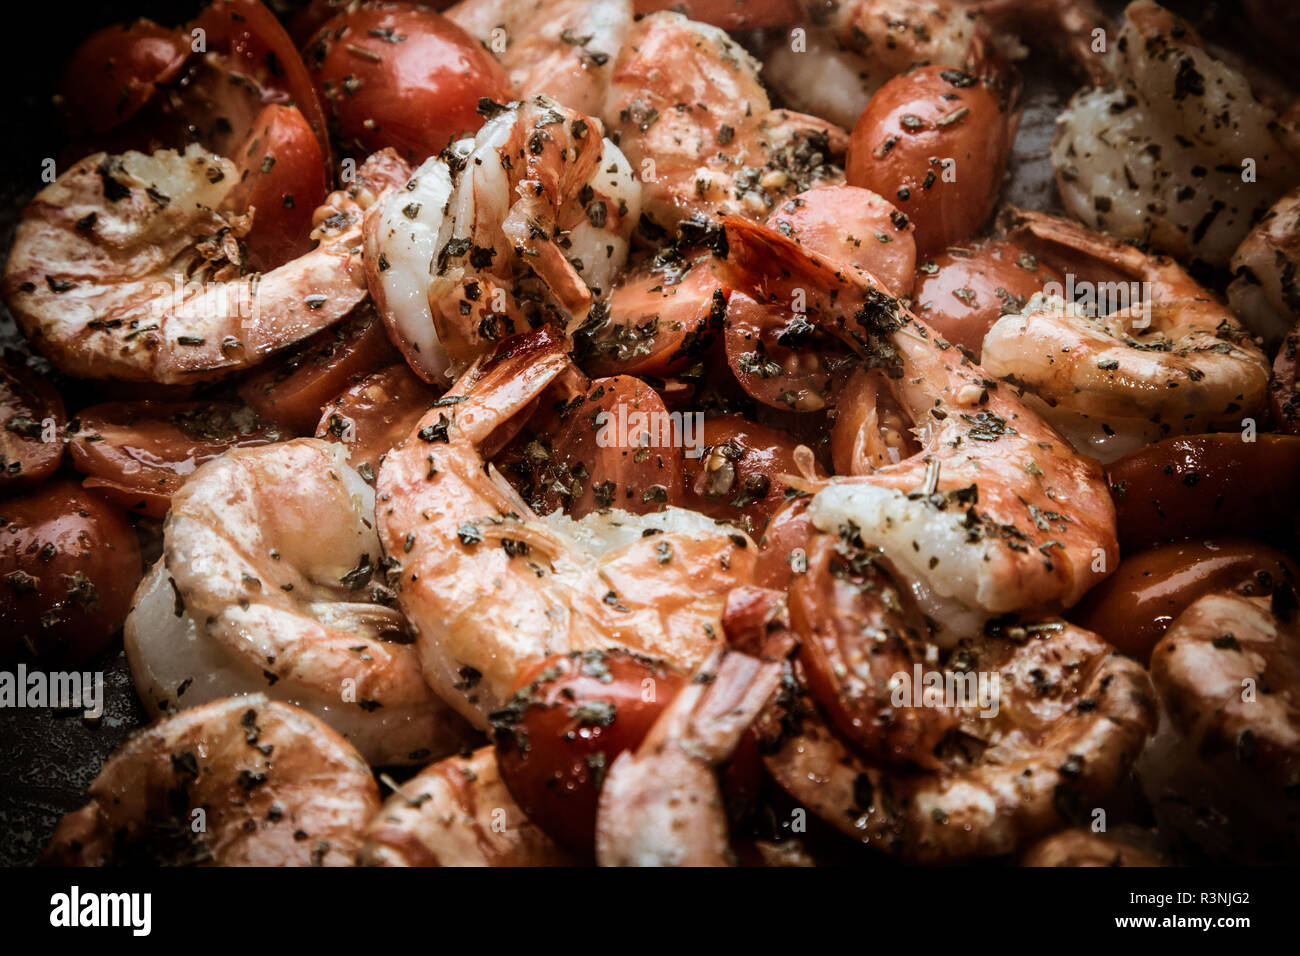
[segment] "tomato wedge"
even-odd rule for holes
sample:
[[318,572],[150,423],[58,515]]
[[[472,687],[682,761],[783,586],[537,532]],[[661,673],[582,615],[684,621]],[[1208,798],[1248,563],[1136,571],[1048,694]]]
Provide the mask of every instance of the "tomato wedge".
[[0,366],[0,491],[25,487],[38,483],[56,470],[63,456],[65,416],[62,400],[55,387],[26,368],[12,363],[2,362]]
[[159,90],[177,77],[191,51],[189,39],[177,30],[163,27],[146,18],[131,23],[109,26],[94,33],[79,45],[66,66],[63,77],[61,103],[70,133],[77,135],[102,133],[131,119]]
[[759,302],[740,291],[733,291],[728,301],[724,332],[724,343],[728,363],[742,389],[753,398],[774,408],[802,412],[815,412],[826,406],[834,371],[849,358],[842,344],[823,335],[802,314],[784,306]]
[[420,380],[405,363],[397,363],[365,377],[325,406],[315,432],[317,438],[341,441],[348,449],[350,463],[365,480],[373,483],[384,455],[409,435],[423,415],[437,399],[440,391]]

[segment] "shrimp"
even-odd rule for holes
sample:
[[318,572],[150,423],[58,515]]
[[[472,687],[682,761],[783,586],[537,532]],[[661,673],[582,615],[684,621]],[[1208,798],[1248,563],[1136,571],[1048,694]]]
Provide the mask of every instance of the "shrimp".
[[1207,53],[1193,28],[1153,2],[1130,3],[1116,48],[1118,85],[1081,90],[1060,116],[1051,154],[1061,198],[1068,212],[1090,227],[1122,239],[1143,240],[1178,257],[1195,257],[1217,266],[1225,265],[1256,219],[1300,177],[1300,163],[1281,138],[1276,112],[1256,99],[1245,77]]
[[541,329],[504,342],[496,358],[467,372],[421,421],[415,432],[385,458],[378,479],[378,526],[386,553],[392,558],[397,598],[414,626],[426,681],[440,696],[480,729],[506,701],[523,666],[538,659],[577,650],[625,647],[690,668],[703,659],[717,639],[724,593],[752,575],[755,547],[748,537],[691,511],[674,508],[648,515],[632,515],[615,509],[573,520],[561,514],[540,520],[495,470],[485,466],[479,447],[572,366],[554,329]]
[[35,346],[63,371],[73,376],[176,384],[200,381],[261,362],[267,355],[333,324],[367,296],[359,252],[363,212],[406,177],[406,167],[390,150],[373,155],[357,170],[356,183],[330,195],[314,215],[316,249],[264,274],[248,274],[240,240],[252,221],[220,210],[238,180],[235,164],[192,145],[184,152],[93,154],[72,167],[37,195],[24,210],[4,274],[4,293],[16,320]]
[[615,65],[605,117],[613,138],[639,173],[644,186],[644,212],[655,225],[670,232],[682,221],[733,214],[762,219],[784,199],[817,183],[842,184],[842,169],[831,164],[846,152],[846,131],[815,117],[772,108],[752,56],[719,29],[666,12],[648,15],[634,25]]
[[1233,254],[1230,264],[1234,277],[1227,290],[1229,304],[1233,312],[1251,332],[1262,337],[1267,345],[1276,345],[1300,320],[1300,205],[1300,187],[1280,198],[1241,243]]
[[[1080,451],[1108,461],[1171,433],[1197,433],[1220,428],[1239,428],[1243,419],[1261,414],[1267,401],[1268,362],[1232,314],[1171,259],[1144,253],[1135,247],[1092,232],[1070,221],[1034,212],[1015,211],[1010,218],[1011,236],[1066,274],[1066,290],[1045,286],[1054,296],[1034,296],[1022,312],[1001,317],[985,336],[981,361],[991,374],[1025,389],[1044,416],[1063,432]],[[1058,297],[1072,287],[1085,292],[1083,308]],[[1108,314],[1092,315],[1089,293],[1098,307],[1115,306]],[[1071,271],[1076,267],[1083,274],[1077,284]]]
[[1020,866],[1031,867],[1157,867],[1166,865],[1161,856],[1147,845],[1152,842],[1150,834],[1133,827],[1097,833],[1087,828],[1068,829],[1044,839],[1030,847],[1021,857]]
[[418,168],[403,188],[395,191],[367,217],[365,232],[367,280],[391,335],[415,371],[428,382],[445,383],[500,340],[548,319],[571,329],[583,322],[597,297],[610,289],[626,260],[630,234],[640,215],[640,188],[625,157],[613,143],[601,137],[595,120],[539,95],[525,103],[487,109],[494,114],[473,139],[462,140]]
[[1114,81],[1104,43],[1110,22],[1092,0],[958,0],[961,4],[987,19],[996,31],[1018,34],[1033,43],[1050,39],[1072,59],[1077,69],[1094,85],[1103,86]]
[[1294,590],[1282,583],[1271,597],[1248,597],[1232,591],[1204,595],[1180,614],[1151,653],[1151,674],[1168,719],[1139,765],[1138,772],[1159,824],[1215,858],[1293,859],[1300,846],[1300,814],[1294,796],[1300,783],[1300,635]]
[[200,467],[175,496],[164,529],[164,556],[141,585],[124,632],[128,658],[141,699],[154,715],[226,696],[257,691],[301,706],[334,728],[376,765],[418,762],[455,751],[469,735],[466,725],[426,687],[407,625],[382,577],[385,569],[373,525],[374,492],[348,464],[343,445],[300,438],[286,443],[234,450]]
[[59,866],[153,865],[284,866],[350,866],[367,822],[379,807],[379,794],[369,767],[354,748],[316,718],[292,706],[256,694],[217,700],[160,720],[134,734],[106,763],[90,787],[91,803],[61,819],[39,862]]
[[675,696],[635,751],[624,751],[611,765],[600,792],[596,826],[596,860],[601,866],[725,866],[736,862],[728,841],[728,821],[715,769],[733,755],[744,734],[779,688],[783,671],[779,662],[761,660],[720,646],[702,663],[688,685]]
[[513,89],[520,100],[544,93],[569,108],[592,116],[601,115],[615,59],[634,20],[632,0],[463,0],[445,11],[444,15],[493,51],[508,72]]
[[522,813],[501,778],[494,747],[483,747],[466,756],[454,756],[433,764],[397,787],[366,828],[357,860],[360,866],[569,866],[573,860]]
[[801,320],[836,334],[871,368],[883,368],[898,407],[910,417],[919,446],[916,453],[865,476],[803,481],[813,496],[807,512],[818,531],[835,534],[849,528],[865,545],[877,547],[911,586],[924,612],[955,634],[993,614],[1058,604],[1069,607],[1116,565],[1118,554],[1114,508],[1099,465],[1080,456],[1010,388],[996,381],[913,316],[868,275],[799,247],[783,236],[737,218],[725,220],[730,253],[724,264],[729,283],[777,309],[800,297],[806,302]]

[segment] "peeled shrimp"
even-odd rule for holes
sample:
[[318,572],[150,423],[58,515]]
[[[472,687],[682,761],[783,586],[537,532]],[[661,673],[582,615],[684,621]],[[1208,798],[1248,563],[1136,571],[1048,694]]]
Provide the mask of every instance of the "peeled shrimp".
[[626,260],[629,236],[640,215],[640,187],[621,151],[602,135],[595,120],[541,96],[503,108],[480,129],[476,137],[455,143],[442,156],[429,159],[367,219],[365,234],[367,274],[373,295],[393,337],[415,371],[428,382],[445,382],[503,338],[546,319],[571,329],[584,320],[596,297],[610,289]]
[[[999,318],[985,337],[981,362],[990,373],[1026,389],[1043,413],[1081,451],[1107,461],[1170,433],[1196,433],[1219,428],[1240,428],[1243,418],[1260,415],[1267,398],[1268,362],[1233,315],[1171,259],[1146,254],[1135,247],[1092,232],[1070,221],[1034,212],[1016,212],[1011,235],[1072,279],[1072,267],[1082,272],[1078,285],[1120,306],[1113,311],[1093,316],[1058,297],[1034,296],[1022,312]],[[1100,281],[1112,276],[1120,282]]]
[[569,108],[593,116],[601,115],[615,58],[622,47],[633,18],[632,0],[462,0],[443,14],[492,50],[507,70],[516,96],[523,100],[543,93]]
[[251,221],[219,210],[238,180],[235,164],[192,145],[184,154],[165,149],[154,153],[95,154],[79,162],[39,193],[23,212],[5,270],[4,293],[16,320],[37,348],[67,374],[85,378],[108,378],[176,384],[198,381],[258,363],[271,353],[335,323],[367,295],[359,252],[363,212],[406,175],[405,165],[390,151],[373,155],[357,171],[355,184],[331,194],[314,215],[316,249],[265,274],[248,274],[240,242]]
[[1278,343],[1300,320],[1300,189],[1295,189],[1280,198],[1236,249],[1230,263],[1234,278],[1227,290],[1229,304],[1233,312],[1247,328],[1270,344]]
[[719,647],[702,663],[690,683],[674,697],[636,750],[623,752],[612,764],[601,788],[596,825],[596,858],[602,866],[724,866],[734,862],[728,839],[728,821],[715,769],[732,756],[742,737],[779,688],[783,671],[779,662],[763,662],[740,652]]
[[260,692],[305,708],[335,729],[376,765],[419,762],[454,751],[468,735],[467,726],[426,687],[406,622],[384,580],[385,566],[373,526],[374,492],[348,464],[342,445],[300,438],[290,442],[233,451],[199,468],[174,497],[164,533],[164,557],[140,586],[124,632],[128,658],[142,700],[153,715],[239,693]]
[[91,803],[63,818],[40,860],[45,864],[88,866],[143,864],[246,866],[351,866],[363,829],[380,805],[377,788],[369,767],[354,749],[321,721],[297,708],[256,694],[219,700],[175,714],[135,733],[107,762],[90,787]]
[[816,117],[773,109],[758,76],[759,64],[722,30],[668,12],[648,15],[634,25],[616,62],[605,117],[615,142],[619,144],[644,184],[644,212],[659,227],[671,231],[684,219],[739,214],[762,220],[782,200],[819,182],[842,183],[842,170],[831,164],[848,148],[845,131]]
[[673,508],[643,517],[613,510],[574,521],[563,514],[540,520],[501,476],[485,466],[479,447],[572,366],[555,332],[544,328],[504,343],[500,356],[467,372],[380,468],[377,491],[380,540],[395,563],[393,578],[400,603],[415,628],[426,681],[442,697],[479,728],[508,698],[523,666],[542,657],[598,647],[625,647],[693,668],[717,640],[724,593],[752,574],[755,547],[747,537],[695,513]]

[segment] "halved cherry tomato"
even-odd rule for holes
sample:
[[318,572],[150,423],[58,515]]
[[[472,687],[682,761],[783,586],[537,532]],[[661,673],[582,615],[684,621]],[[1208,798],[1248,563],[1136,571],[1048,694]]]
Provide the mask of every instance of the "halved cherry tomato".
[[1256,540],[1230,539],[1215,542],[1189,541],[1158,546],[1123,559],[1113,575],[1092,589],[1068,615],[1071,621],[1097,633],[1125,653],[1148,665],[1151,651],[1175,618],[1191,603],[1206,593],[1226,589],[1240,589],[1243,593],[1268,596],[1276,583],[1288,582],[1293,585],[1299,579],[1296,566],[1287,555]]
[[65,416],[63,402],[55,387],[26,368],[9,362],[0,362],[0,491],[30,486],[43,480],[56,470],[63,456]]
[[254,209],[252,229],[244,239],[250,268],[266,272],[310,251],[314,245],[311,237],[313,213],[326,197],[327,189],[323,160],[318,141],[302,113],[295,107],[269,105],[262,110],[245,140],[232,158],[240,168],[240,180],[226,200],[230,207],[241,212]]
[[1292,551],[1300,534],[1300,517],[1296,489],[1300,487],[1300,437],[1260,433],[1247,442],[1238,432],[1168,438],[1121,457],[1108,468],[1108,481],[1116,505],[1120,543],[1124,554],[1172,540],[1246,536],[1275,542]]
[[124,514],[72,481],[58,480],[0,504],[0,660],[33,659],[54,666],[78,665],[103,649],[123,622],[142,574],[141,555],[136,532]]
[[455,137],[476,131],[484,121],[477,108],[482,98],[505,102],[514,98],[506,71],[476,40],[446,17],[413,4],[372,2],[349,7],[325,24],[306,48],[305,56],[322,102],[327,105],[334,132],[351,147],[355,145],[364,155],[391,146],[414,164],[440,152]]
[[177,30],[163,27],[145,18],[129,24],[117,24],[97,31],[79,45],[64,69],[61,104],[71,134],[101,133],[129,120],[164,86],[176,78],[191,51],[189,38]]
[[826,406],[834,371],[847,356],[841,344],[824,336],[803,314],[786,305],[760,302],[739,291],[733,291],[728,300],[724,329],[724,342],[727,361],[738,383],[751,397],[774,408],[804,412],[818,411]]
[[760,540],[760,550],[757,557],[754,579],[755,586],[786,592],[795,575],[805,573],[807,568],[807,553],[810,541],[817,532],[807,511],[812,496],[802,495],[789,501],[773,514]]
[[920,446],[913,434],[914,423],[904,409],[890,380],[883,369],[859,369],[854,370],[834,393],[835,408],[830,433],[831,454],[835,473],[841,475],[862,475],[898,462],[920,451]]
[[915,222],[918,255],[929,256],[971,236],[986,222],[995,204],[1018,123],[1016,115],[987,81],[959,69],[923,65],[891,78],[872,97],[854,127],[848,149],[846,174],[849,184],[872,189],[896,205]]
[[772,515],[785,504],[788,486],[782,479],[783,475],[801,473],[794,456],[798,441],[781,431],[729,414],[705,419],[701,455],[685,462],[686,506],[717,519],[739,521],[757,534],[762,532]]
[[1274,423],[1278,430],[1288,435],[1300,435],[1300,366],[1297,362],[1297,351],[1300,346],[1300,324],[1285,337],[1274,360],[1272,377],[1269,384],[1270,407]]
[[367,376],[325,406],[315,432],[317,438],[339,440],[348,448],[350,464],[368,481],[373,482],[385,454],[408,436],[421,418],[438,397],[438,390],[423,382],[403,363],[398,363]]
[[160,518],[167,514],[172,496],[197,467],[231,448],[261,445],[281,439],[278,428],[259,421],[255,412],[247,406],[206,401],[168,403],[139,401],[106,403],[83,410],[76,418],[76,429],[69,432],[69,446],[74,466],[87,477],[83,487],[94,489],[127,510]]
[[686,676],[664,664],[623,650],[595,650],[544,659],[522,673],[507,707],[493,715],[494,737],[502,779],[528,818],[569,849],[589,855],[593,852],[597,799],[605,773],[620,754],[639,745],[661,712],[685,684]]
[[911,292],[916,261],[915,228],[907,217],[886,199],[870,190],[851,186],[818,186],[797,195],[773,211],[767,219],[767,225],[793,238],[806,248],[870,272],[894,296],[905,296]]
[[1028,299],[1050,282],[1064,282],[1059,273],[1017,244],[1002,239],[983,239],[950,248],[920,263],[916,276],[915,315],[953,344],[966,348],[979,360],[984,338],[989,329],[1002,315],[1020,311]]
[[797,0],[635,0],[634,9],[637,16],[667,10],[683,13],[690,19],[710,24],[729,31],[743,31],[785,26],[795,23],[804,14]]
[[324,405],[363,377],[397,361],[399,357],[389,340],[383,325],[369,304],[362,304],[342,322],[313,336],[280,360],[274,359],[245,379],[238,389],[239,396],[262,417],[299,433],[311,433],[318,423]]

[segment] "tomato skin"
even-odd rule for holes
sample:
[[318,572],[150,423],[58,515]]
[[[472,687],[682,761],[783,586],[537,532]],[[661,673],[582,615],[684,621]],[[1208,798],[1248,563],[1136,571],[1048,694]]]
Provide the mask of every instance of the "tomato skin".
[[141,19],[129,24],[119,24],[101,29],[82,42],[73,54],[65,70],[62,86],[62,105],[70,133],[78,135],[102,133],[131,119],[153,96],[158,89],[175,79],[190,53],[190,40],[178,31]]
[[411,433],[420,419],[438,397],[438,390],[423,382],[403,363],[397,363],[363,378],[325,406],[315,432],[317,438],[340,441],[348,447],[350,464],[369,481],[378,473],[382,457]]
[[760,541],[760,549],[755,566],[754,583],[756,587],[785,592],[791,584],[796,574],[802,573],[806,566],[809,544],[817,532],[807,512],[812,496],[805,496],[790,500],[773,514]]
[[128,510],[158,518],[166,516],[172,496],[198,466],[232,448],[262,445],[282,438],[277,429],[258,421],[252,410],[244,406],[206,401],[174,402],[135,401],[106,403],[87,408],[77,415],[78,429],[69,434],[69,447],[75,468],[87,477],[82,486],[96,491]]
[[327,194],[324,160],[316,136],[298,108],[272,104],[262,110],[245,140],[233,157],[240,169],[240,181],[227,199],[232,209],[242,212],[252,206],[254,213],[252,229],[244,240],[251,269],[266,272],[310,251],[315,245],[310,236],[314,211],[324,202]]
[[135,531],[125,515],[68,479],[46,483],[28,494],[0,503],[0,660],[33,659],[54,666],[77,665],[104,649],[125,618],[142,573],[140,548]]
[[245,379],[238,388],[238,395],[263,418],[298,433],[311,434],[315,429],[325,405],[361,378],[399,360],[398,354],[389,341],[383,323],[368,304],[357,308],[342,322],[313,336],[281,358],[274,358]]
[[689,19],[713,25],[729,31],[751,30],[785,26],[796,23],[804,14],[796,0],[746,0],[742,3],[735,0],[634,0],[634,10],[637,16],[668,10],[684,13]]
[[[66,422],[63,401],[54,386],[25,367],[7,362],[0,362],[0,492],[29,487],[49,477],[58,468],[64,453],[64,429]],[[53,420],[53,441],[45,441],[47,430],[45,423]]]
[[1015,243],[999,239],[984,239],[946,250],[921,263],[916,276],[914,314],[953,344],[966,348],[979,360],[985,335],[993,324],[1007,311],[1018,311],[1027,299],[1050,282],[1065,282],[1058,272]]
[[[959,70],[925,65],[891,78],[872,97],[851,133],[846,165],[847,183],[873,190],[897,206],[915,222],[917,253],[927,257],[974,234],[987,220],[995,205],[1017,124],[1015,113],[1001,107],[999,94],[986,81]],[[955,165],[945,182],[944,159],[954,159]]]
[[1175,618],[1195,600],[1211,591],[1242,588],[1243,593],[1268,596],[1274,583],[1286,581],[1294,584],[1300,577],[1294,562],[1284,553],[1254,540],[1229,539],[1215,542],[1190,541],[1161,545],[1125,558],[1112,576],[1093,588],[1068,614],[1069,620],[1100,635],[1123,652],[1149,666],[1151,651]]
[[727,362],[741,388],[753,398],[771,407],[785,411],[815,412],[825,407],[832,380],[832,372],[826,357],[844,351],[837,342],[830,342],[811,327],[806,318],[783,305],[760,302],[737,290],[728,299],[723,338]]
[[[604,773],[621,753],[638,746],[657,718],[686,682],[686,676],[666,665],[624,650],[579,652],[543,659],[520,675],[514,696],[504,710],[493,715],[494,737],[502,779],[527,816],[566,848],[588,855],[593,853],[597,800]],[[653,700],[646,701],[646,689],[653,689]]]
[[1121,457],[1108,468],[1108,481],[1116,507],[1121,550],[1126,553],[1174,540],[1246,536],[1274,542],[1292,552],[1300,535],[1300,511],[1297,507],[1296,488],[1300,486],[1300,437],[1260,433],[1248,442],[1235,432],[1168,438]]
[[[306,61],[322,102],[326,105],[335,134],[364,155],[391,146],[414,164],[438,153],[455,137],[476,131],[485,120],[477,111],[481,97],[505,103],[514,98],[507,73],[469,34],[440,14],[406,3],[369,3],[347,9],[326,23],[306,47]],[[384,36],[403,36],[407,39],[391,43]]]

